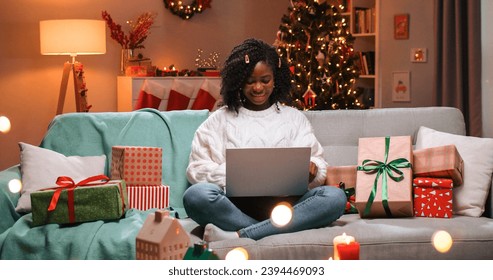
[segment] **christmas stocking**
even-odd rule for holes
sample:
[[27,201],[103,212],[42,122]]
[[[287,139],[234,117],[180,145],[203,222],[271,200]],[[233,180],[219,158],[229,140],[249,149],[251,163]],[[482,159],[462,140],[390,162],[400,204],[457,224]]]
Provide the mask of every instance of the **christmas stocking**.
[[146,79],[143,84],[139,93],[138,99],[134,107],[134,110],[145,108],[151,108],[158,109],[161,102],[164,97],[165,93],[167,90],[166,88],[159,84]]
[[213,111],[216,104],[220,97],[220,87],[214,84],[210,83],[208,79],[205,79],[200,88],[197,94],[197,96],[191,108],[193,110],[209,109],[209,111]]
[[188,108],[188,105],[193,94],[194,90],[193,86],[188,85],[185,83],[179,81],[176,78],[173,82],[169,95],[168,102],[166,110],[168,111],[175,110],[183,110]]

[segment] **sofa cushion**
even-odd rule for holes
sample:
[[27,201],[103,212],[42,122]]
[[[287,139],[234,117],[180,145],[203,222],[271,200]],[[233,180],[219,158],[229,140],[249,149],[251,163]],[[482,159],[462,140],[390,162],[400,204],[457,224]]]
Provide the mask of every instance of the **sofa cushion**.
[[55,186],[58,176],[70,176],[76,183],[91,176],[104,174],[106,159],[106,155],[94,156],[66,156],[48,149],[42,148],[21,142],[19,144],[21,161],[20,161],[22,184],[21,194],[15,211],[22,212],[31,212],[31,204],[30,193],[43,188]]
[[452,144],[456,145],[457,149],[464,161],[464,181],[462,185],[456,186],[453,190],[453,208],[454,214],[478,217],[482,215],[484,211],[486,202],[490,189],[493,170],[493,139],[458,135],[442,132],[426,127],[420,127],[417,138],[416,149],[421,149]]

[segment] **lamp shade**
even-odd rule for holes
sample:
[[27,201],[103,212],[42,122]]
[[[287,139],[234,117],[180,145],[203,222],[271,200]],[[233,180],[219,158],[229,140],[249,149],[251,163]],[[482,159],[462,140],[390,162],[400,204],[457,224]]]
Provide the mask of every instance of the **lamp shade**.
[[69,56],[83,55],[104,54],[106,51],[106,29],[105,22],[101,20],[71,19],[63,20],[46,20],[40,21],[40,50],[42,55],[71,55]]

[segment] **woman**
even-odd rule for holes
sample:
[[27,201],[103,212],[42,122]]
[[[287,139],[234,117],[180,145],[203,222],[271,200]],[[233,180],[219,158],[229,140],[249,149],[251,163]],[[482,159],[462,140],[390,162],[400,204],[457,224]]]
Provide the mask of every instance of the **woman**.
[[[295,108],[282,105],[287,100],[291,86],[291,74],[286,61],[279,56],[273,47],[259,40],[249,39],[233,49],[221,72],[222,80],[221,94],[225,105],[212,113],[209,117],[197,130],[193,141],[189,165],[187,169],[187,177],[192,186],[184,193],[183,202],[188,215],[199,224],[205,226],[204,240],[209,242],[226,239],[245,237],[257,240],[273,234],[293,232],[326,226],[336,220],[343,214],[346,201],[345,193],[336,187],[322,186],[325,181],[327,164],[323,158],[323,149],[313,133],[311,125],[304,115]],[[309,171],[309,190],[294,204],[292,221],[284,227],[275,227],[268,218],[257,220],[233,203],[224,193],[225,181],[225,152],[227,148],[258,147],[287,147],[290,146],[311,146],[311,161]],[[258,204],[255,198],[251,198],[250,204]]]

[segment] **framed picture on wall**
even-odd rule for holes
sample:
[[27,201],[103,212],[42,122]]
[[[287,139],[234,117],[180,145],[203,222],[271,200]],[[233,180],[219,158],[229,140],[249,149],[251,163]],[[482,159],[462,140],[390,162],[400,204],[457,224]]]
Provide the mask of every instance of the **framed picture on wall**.
[[410,76],[410,71],[399,71],[397,72],[393,72],[392,75],[392,101],[395,102],[410,102],[411,100]]
[[398,14],[394,16],[394,38],[397,39],[409,39],[409,14]]

